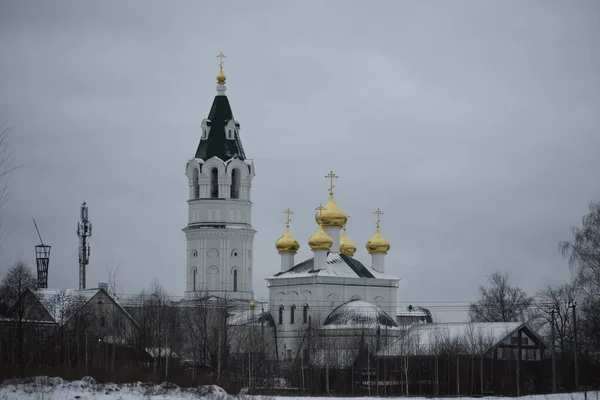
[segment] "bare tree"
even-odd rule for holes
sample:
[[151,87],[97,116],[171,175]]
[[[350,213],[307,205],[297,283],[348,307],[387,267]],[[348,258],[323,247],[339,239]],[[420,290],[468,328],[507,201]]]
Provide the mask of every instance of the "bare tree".
[[106,269],[108,277],[108,294],[112,297],[117,300],[123,296],[123,287],[120,283],[119,274],[120,264],[114,262],[111,262],[107,265]]
[[488,279],[489,287],[479,286],[479,299],[470,305],[469,314],[472,322],[511,322],[524,321],[526,312],[533,303],[533,298],[528,296],[519,287],[513,287],[508,284],[508,274],[495,271]]
[[555,344],[558,348],[561,354],[565,354],[569,346],[573,341],[573,323],[571,309],[570,307],[577,295],[577,289],[575,285],[570,283],[557,286],[549,286],[537,293],[537,303],[544,305],[536,310],[536,318],[539,322],[540,328],[550,328],[552,322],[551,309],[554,309]]
[[577,329],[583,335],[585,347],[593,354],[600,352],[600,202],[591,202],[588,213],[582,218],[582,227],[572,227],[573,238],[569,241],[563,241],[559,243],[559,250],[568,261],[571,268],[575,275],[576,282],[581,289],[581,304],[580,309],[582,318],[579,320],[581,329]]
[[26,291],[37,291],[37,281],[33,274],[24,262],[18,260],[7,272],[0,284],[0,300],[7,311],[8,316],[14,319],[16,324],[17,344],[17,351],[19,362],[19,366],[23,367],[24,357],[25,329],[25,320],[28,312],[31,306],[29,302],[24,301]]

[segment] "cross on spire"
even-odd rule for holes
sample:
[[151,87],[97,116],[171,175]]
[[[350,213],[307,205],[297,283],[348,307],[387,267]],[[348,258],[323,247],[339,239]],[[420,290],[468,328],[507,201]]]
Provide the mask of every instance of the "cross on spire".
[[374,212],[373,214],[375,214],[377,219],[376,220],[376,225],[377,229],[379,229],[381,220],[379,216],[384,214],[378,207]]
[[335,186],[333,183],[333,179],[335,179],[339,178],[338,176],[333,173],[333,171],[330,171],[325,177],[325,178],[329,178],[330,182],[329,193],[331,195],[333,195],[333,189]]
[[286,227],[290,228],[289,227],[290,223],[291,220],[290,217],[293,213],[288,207],[283,213],[287,215],[286,220]]
[[219,66],[220,68],[221,73],[224,65],[223,59],[227,57],[221,52],[215,57],[220,58]]

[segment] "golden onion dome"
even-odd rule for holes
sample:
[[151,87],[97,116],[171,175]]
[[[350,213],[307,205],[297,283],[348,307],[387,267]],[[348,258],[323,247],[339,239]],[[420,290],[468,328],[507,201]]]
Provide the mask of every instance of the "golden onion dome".
[[377,227],[376,233],[367,241],[366,246],[367,249],[370,254],[376,254],[378,253],[385,254],[390,250],[390,245],[388,241],[382,236],[380,232],[379,227]]
[[330,194],[330,198],[324,208],[315,214],[315,219],[317,223],[325,227],[343,227],[347,221],[348,217],[346,213],[338,206],[333,197],[333,194]]
[[249,303],[249,306],[251,310],[254,310],[256,305],[255,299],[253,298],[252,298]]
[[357,249],[356,245],[355,244],[348,236],[345,228],[344,227],[344,231],[342,236],[340,239],[340,253],[343,255],[349,256],[353,256]]
[[284,234],[276,241],[275,245],[279,253],[296,253],[299,249],[300,245],[298,241],[294,238],[292,234],[290,233],[289,226],[286,226],[286,230]]
[[333,240],[323,229],[322,225],[319,225],[317,231],[309,239],[308,244],[312,250],[330,250],[333,244]]
[[222,69],[221,69],[217,76],[217,82],[220,84],[224,84],[226,80],[226,77]]

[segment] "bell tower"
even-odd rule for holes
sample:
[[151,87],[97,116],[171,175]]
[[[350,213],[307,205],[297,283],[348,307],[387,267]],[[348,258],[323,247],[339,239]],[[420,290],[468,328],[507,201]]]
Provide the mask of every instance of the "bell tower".
[[248,300],[252,299],[253,247],[253,239],[256,232],[251,226],[251,187],[255,173],[254,162],[246,157],[240,137],[240,123],[234,119],[231,107],[226,94],[226,79],[223,69],[223,53],[218,53],[220,71],[217,77],[217,93],[207,118],[202,121],[200,140],[194,158],[188,161],[185,172],[189,182],[188,217],[188,225],[183,229],[187,242],[186,290],[185,295],[186,299],[192,299],[198,296],[213,296],[236,300]]

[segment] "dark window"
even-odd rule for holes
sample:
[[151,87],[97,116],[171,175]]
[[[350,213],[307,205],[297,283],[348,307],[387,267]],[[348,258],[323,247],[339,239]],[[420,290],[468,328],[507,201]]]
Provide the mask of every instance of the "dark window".
[[233,169],[231,179],[231,186],[230,197],[234,199],[238,199],[239,197],[239,174],[237,169]]
[[283,324],[283,315],[284,307],[282,306],[280,306],[278,316],[278,324]]
[[106,318],[103,316],[101,316],[100,324],[101,326],[105,326],[106,324]]
[[307,323],[308,321],[308,309],[309,307],[306,303],[303,308],[303,323]]
[[193,180],[194,194],[194,198],[197,199],[200,197],[199,183],[198,174],[198,169],[194,169],[193,172]]
[[295,312],[295,305],[292,305],[290,311],[290,324],[294,324]]
[[235,270],[233,272],[233,290],[235,293],[238,289],[237,288],[237,282],[238,272],[239,271]]
[[217,168],[213,168],[211,172],[211,197],[214,198],[218,198],[219,193],[218,192],[218,170]]
[[197,272],[197,271],[196,267],[195,269],[194,267],[192,271],[193,275],[193,290],[195,293],[196,289]]

